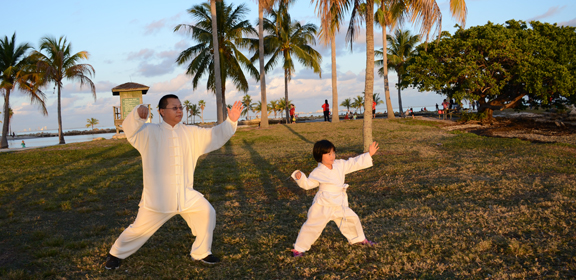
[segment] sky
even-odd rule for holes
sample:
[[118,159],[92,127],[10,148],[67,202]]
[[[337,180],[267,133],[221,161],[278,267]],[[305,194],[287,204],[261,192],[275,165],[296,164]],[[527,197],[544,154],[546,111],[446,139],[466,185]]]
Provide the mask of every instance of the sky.
[[[87,86],[82,88],[75,81],[65,80],[62,92],[62,117],[64,130],[85,128],[89,118],[99,119],[98,128],[113,127],[113,106],[120,106],[119,96],[112,96],[111,88],[127,82],[143,84],[151,88],[144,97],[144,103],[151,104],[155,108],[161,96],[171,93],[178,95],[181,101],[188,100],[193,104],[203,99],[207,105],[203,115],[206,121],[215,121],[216,99],[214,94],[206,90],[206,82],[202,81],[197,88],[193,89],[190,76],[186,75],[184,66],[179,66],[175,63],[176,57],[185,49],[198,43],[185,34],[172,32],[177,24],[195,24],[186,10],[202,1],[67,1],[29,1],[0,0],[3,11],[0,38],[11,37],[15,31],[17,44],[28,43],[37,50],[41,38],[65,36],[72,47],[72,52],[87,51],[90,55],[88,60],[83,62],[93,66],[95,74],[91,79],[96,86],[96,100]],[[527,21],[536,20],[561,25],[576,26],[576,3],[572,0],[466,0],[468,11],[465,27],[484,25],[489,21],[501,25],[511,19]],[[305,115],[320,111],[325,98],[332,103],[330,46],[324,46],[318,42],[315,47],[323,56],[321,77],[300,65],[296,65],[296,72],[288,86],[290,99],[295,105],[297,114]],[[363,29],[354,42],[352,51],[345,41],[345,27],[337,36],[337,68],[339,101],[361,95],[364,90],[365,64],[365,37]],[[57,94],[53,84],[43,89],[46,95],[47,116],[42,115],[38,106],[30,103],[30,99],[20,92],[10,93],[10,105],[14,112],[10,128],[17,133],[57,129]],[[402,91],[403,107],[425,107],[432,108],[444,98],[434,92],[422,92],[409,88]],[[267,101],[284,98],[284,81],[282,68],[278,67],[266,76]],[[320,23],[310,2],[299,0],[290,9],[292,18],[303,23]],[[456,24],[449,12],[448,1],[438,0],[443,16],[441,29],[454,33]],[[254,24],[258,18],[256,0],[248,1],[226,1],[236,6],[244,4],[250,11],[245,18]],[[397,74],[391,70],[389,77],[392,105],[398,111]],[[255,103],[260,100],[260,83],[250,78],[248,94]],[[237,91],[227,80],[226,100],[230,103],[241,98],[246,93]],[[383,80],[375,73],[374,92],[383,97]],[[375,27],[375,49],[382,49],[382,33],[380,27]],[[419,28],[407,23],[403,27],[417,33]],[[377,111],[382,112],[386,110],[385,104],[377,106]],[[155,122],[159,116],[155,113]]]

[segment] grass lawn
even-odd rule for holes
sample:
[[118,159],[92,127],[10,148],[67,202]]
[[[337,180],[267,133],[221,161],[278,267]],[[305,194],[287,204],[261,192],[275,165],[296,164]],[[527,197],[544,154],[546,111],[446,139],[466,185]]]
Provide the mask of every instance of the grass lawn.
[[304,192],[289,177],[293,170],[301,168],[307,175],[316,165],[311,153],[314,141],[330,139],[337,147],[337,158],[347,158],[362,153],[362,121],[350,121],[337,124],[311,123],[272,126],[268,129],[243,128],[221,149],[201,158],[195,173],[195,186],[214,206],[218,216],[212,251],[223,260],[221,264],[209,266],[191,260],[189,253],[194,237],[183,219],[176,215],[157,231],[138,252],[126,259],[117,271],[104,270],[104,259],[115,239],[135,218],[142,189],[142,171],[140,154],[125,140],[103,140],[0,154],[0,279],[80,279],[178,279],[195,278],[218,279],[394,279],[517,279],[576,278],[576,146],[564,144],[537,144],[514,139],[486,138],[467,133],[446,132],[432,123],[419,120],[378,120],[374,122],[374,138],[382,148],[374,157],[374,167],[347,175],[350,206],[360,217],[367,237],[379,243],[374,247],[350,246],[332,221],[304,257],[292,259],[290,251],[317,189]]

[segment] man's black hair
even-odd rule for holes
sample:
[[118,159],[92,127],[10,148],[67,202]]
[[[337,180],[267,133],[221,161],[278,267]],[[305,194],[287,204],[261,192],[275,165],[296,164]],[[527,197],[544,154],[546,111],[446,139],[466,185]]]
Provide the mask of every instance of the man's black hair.
[[164,95],[160,100],[158,106],[159,109],[166,109],[166,107],[168,104],[168,99],[172,98],[179,99],[178,96],[177,96],[173,94],[166,94],[168,95]]
[[336,151],[336,147],[330,141],[326,140],[320,140],[315,143],[313,149],[313,153],[314,159],[318,162],[322,162],[322,158],[323,154],[328,154],[333,149],[335,153]]

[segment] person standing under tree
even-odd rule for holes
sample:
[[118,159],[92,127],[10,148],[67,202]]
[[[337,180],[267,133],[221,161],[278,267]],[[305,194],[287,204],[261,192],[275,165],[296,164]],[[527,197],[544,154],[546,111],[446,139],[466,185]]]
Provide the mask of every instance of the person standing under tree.
[[295,123],[296,122],[295,115],[295,108],[294,104],[289,105],[291,106],[289,113],[290,113],[290,119],[291,123]]
[[163,122],[159,124],[146,123],[149,113],[148,106],[142,105],[134,108],[122,124],[127,140],[138,150],[142,157],[143,177],[143,190],[138,212],[135,221],[125,229],[115,242],[108,254],[105,269],[117,269],[120,265],[121,261],[134,253],[167,221],[175,215],[180,215],[188,224],[196,238],[192,246],[190,256],[195,260],[210,264],[218,263],[220,259],[212,255],[211,248],[216,219],[215,210],[205,197],[193,188],[193,176],[197,161],[200,156],[220,148],[229,140],[236,130],[237,122],[242,110],[242,104],[238,100],[228,111],[228,119],[213,128],[203,128],[196,126],[188,126],[181,124],[184,109],[177,95],[168,94],[162,97],[158,106]]
[[324,120],[325,122],[330,121],[330,115],[329,117],[330,112],[328,100],[325,100],[325,102],[322,106],[323,110]]

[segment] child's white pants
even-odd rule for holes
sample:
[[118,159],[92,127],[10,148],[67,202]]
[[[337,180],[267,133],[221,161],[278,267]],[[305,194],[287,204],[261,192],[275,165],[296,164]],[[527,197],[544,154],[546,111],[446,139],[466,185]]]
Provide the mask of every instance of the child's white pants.
[[313,243],[317,240],[328,222],[332,220],[336,223],[342,233],[347,239],[350,244],[361,242],[365,240],[365,236],[358,216],[353,210],[348,207],[338,206],[334,207],[328,206],[322,206],[315,203],[310,208],[307,215],[308,216],[307,220],[302,227],[299,233],[295,244],[294,245],[294,249],[300,252],[308,251]]
[[141,207],[133,224],[124,230],[115,242],[110,251],[110,254],[120,259],[124,259],[137,251],[164,223],[174,216],[178,214],[185,220],[192,231],[192,233],[196,238],[192,246],[190,255],[197,260],[202,259],[211,254],[211,247],[216,220],[216,214],[214,208],[203,196],[195,202],[193,206],[184,212],[176,213],[161,213],[152,211]]

